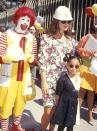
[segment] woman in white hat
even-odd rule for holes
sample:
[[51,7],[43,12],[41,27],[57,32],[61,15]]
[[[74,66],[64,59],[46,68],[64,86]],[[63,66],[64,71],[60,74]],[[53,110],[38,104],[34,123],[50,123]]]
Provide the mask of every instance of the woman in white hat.
[[[71,38],[71,37],[66,34],[68,34],[67,32],[72,22],[72,18],[70,10],[65,6],[59,6],[55,11],[54,16],[53,14],[53,19],[49,27],[47,34],[44,34],[41,41],[40,46],[38,57],[39,59],[38,63],[40,68],[41,81],[41,85],[43,96],[43,100],[44,110],[41,121],[41,125],[42,131],[46,131],[46,129],[49,124],[49,123],[54,111],[54,107],[56,106],[56,96],[55,98],[56,83],[60,75],[64,68],[62,67],[66,65],[63,62],[63,58],[66,53],[69,53],[75,49],[74,44],[75,46],[75,40]],[[51,131],[51,125],[50,127],[50,131]]]

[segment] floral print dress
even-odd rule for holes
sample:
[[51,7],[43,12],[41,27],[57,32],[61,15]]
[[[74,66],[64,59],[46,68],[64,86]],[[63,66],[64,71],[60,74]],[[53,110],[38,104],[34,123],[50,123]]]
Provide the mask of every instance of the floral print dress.
[[60,76],[63,71],[67,69],[65,69],[65,63],[64,65],[63,59],[66,53],[70,53],[71,51],[75,50],[76,41],[73,39],[69,37],[64,40],[64,42],[61,42],[60,39],[54,39],[53,37],[49,36],[46,34],[44,34],[41,41],[39,50],[38,59],[39,68],[46,71],[46,80],[48,84],[49,88],[49,94],[45,96],[43,93],[43,96],[44,106],[49,106],[47,107],[51,106],[50,107],[55,105],[55,96],[56,82]]

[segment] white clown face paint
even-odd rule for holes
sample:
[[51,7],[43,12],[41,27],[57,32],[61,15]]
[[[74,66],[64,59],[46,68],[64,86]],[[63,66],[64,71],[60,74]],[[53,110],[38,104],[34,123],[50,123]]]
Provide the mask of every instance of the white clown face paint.
[[16,29],[15,27],[16,32],[21,33],[26,33],[30,25],[30,18],[27,16],[23,16],[25,17],[20,17],[17,24]]

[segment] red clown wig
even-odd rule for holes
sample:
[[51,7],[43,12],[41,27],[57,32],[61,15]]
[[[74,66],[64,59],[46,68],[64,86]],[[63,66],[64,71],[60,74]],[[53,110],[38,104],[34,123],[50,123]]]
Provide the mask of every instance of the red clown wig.
[[27,16],[30,18],[30,26],[34,26],[33,25],[35,21],[35,12],[30,8],[25,6],[23,7],[19,7],[21,8],[17,9],[14,15],[13,20],[14,24],[17,25],[17,23],[20,17]]

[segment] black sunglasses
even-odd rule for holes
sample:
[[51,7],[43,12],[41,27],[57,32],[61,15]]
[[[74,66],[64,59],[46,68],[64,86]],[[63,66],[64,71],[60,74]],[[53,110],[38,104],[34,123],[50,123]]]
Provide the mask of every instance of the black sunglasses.
[[74,65],[70,64],[69,67],[72,68],[79,69],[80,66],[78,65]]
[[67,22],[69,24],[73,21],[69,20],[71,21],[61,21],[62,24],[66,24]]

